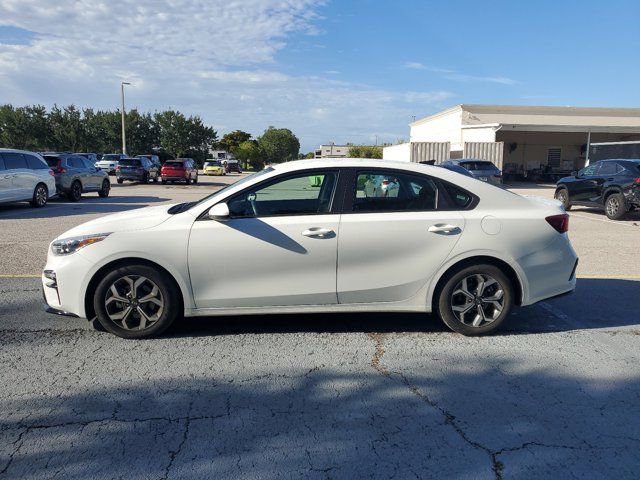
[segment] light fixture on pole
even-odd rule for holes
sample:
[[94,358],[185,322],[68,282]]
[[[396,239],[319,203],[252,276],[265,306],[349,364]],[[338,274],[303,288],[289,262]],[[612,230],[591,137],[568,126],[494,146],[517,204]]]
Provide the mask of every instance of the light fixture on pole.
[[126,145],[125,122],[125,114],[124,91],[124,85],[132,85],[128,82],[121,82],[121,113],[122,135],[122,153],[127,156]]

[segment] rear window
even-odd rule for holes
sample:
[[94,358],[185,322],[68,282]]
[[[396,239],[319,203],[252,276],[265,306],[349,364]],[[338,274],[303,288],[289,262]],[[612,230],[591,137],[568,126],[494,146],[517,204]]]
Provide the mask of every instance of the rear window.
[[119,165],[122,166],[134,166],[138,167],[141,166],[141,161],[136,159],[124,159],[119,161]]
[[171,167],[183,168],[184,167],[184,163],[183,162],[173,161],[168,161],[164,163],[164,166]]
[[55,156],[46,156],[44,157],[46,162],[49,167],[55,167],[57,166],[59,161],[59,157]]
[[108,160],[106,161],[113,160],[119,160],[119,155],[117,154],[107,154],[102,157],[102,160]]
[[468,170],[483,170],[487,171],[492,170],[497,170],[497,167],[493,163],[489,162],[481,161],[475,162],[462,162],[459,164]]
[[447,192],[450,198],[454,205],[454,209],[465,209],[471,206],[474,200],[473,196],[465,191],[447,182],[442,181],[442,185]]

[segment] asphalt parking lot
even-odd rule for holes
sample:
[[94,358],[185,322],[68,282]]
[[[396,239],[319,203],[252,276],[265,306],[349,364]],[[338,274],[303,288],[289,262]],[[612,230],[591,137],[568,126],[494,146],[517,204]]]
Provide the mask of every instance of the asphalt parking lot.
[[[115,184],[107,201],[89,193],[79,204],[58,199],[42,210],[25,206],[0,206],[0,471],[0,478],[562,478],[637,478],[640,471],[640,366],[640,214],[615,223],[599,212],[579,208],[571,211],[570,238],[580,257],[578,288],[573,295],[516,310],[504,329],[490,337],[468,338],[449,332],[434,318],[411,314],[287,315],[184,320],[160,340],[128,341],[95,331],[83,320],[44,314],[38,276],[43,266],[49,241],[67,229],[98,216],[145,206],[197,199],[239,177],[201,177],[198,186]],[[515,192],[550,197],[554,190],[543,186],[519,185]]]

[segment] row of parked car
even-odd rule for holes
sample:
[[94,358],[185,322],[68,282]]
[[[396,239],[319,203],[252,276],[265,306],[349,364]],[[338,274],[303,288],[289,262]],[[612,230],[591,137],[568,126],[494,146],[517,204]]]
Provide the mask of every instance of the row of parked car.
[[[80,201],[83,193],[96,192],[101,197],[108,197],[111,189],[110,175],[115,175],[117,183],[121,184],[126,181],[134,181],[144,183],[161,181],[162,184],[180,182],[189,184],[198,182],[198,170],[195,161],[190,158],[181,158],[169,160],[162,164],[156,155],[141,155],[130,157],[120,154],[105,154],[99,161],[95,153],[69,153],[47,152],[40,153],[11,149],[0,149],[0,203],[28,201],[35,207],[44,207],[51,196],[60,195],[74,202]],[[219,174],[223,175],[231,171],[241,172],[238,164],[231,166],[215,163],[219,161],[206,161],[204,175]]]

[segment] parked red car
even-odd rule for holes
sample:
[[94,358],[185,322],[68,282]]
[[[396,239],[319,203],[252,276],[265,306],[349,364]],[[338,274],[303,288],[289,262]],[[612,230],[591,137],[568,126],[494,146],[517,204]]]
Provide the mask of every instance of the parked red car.
[[166,184],[168,182],[184,181],[188,185],[193,181],[194,185],[198,180],[198,172],[193,159],[187,158],[180,158],[173,160],[169,160],[164,163],[161,169],[161,180],[162,184]]

